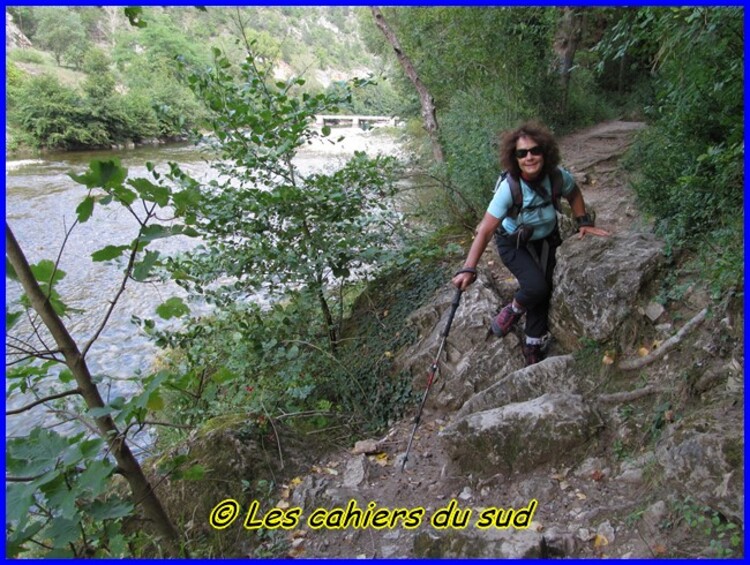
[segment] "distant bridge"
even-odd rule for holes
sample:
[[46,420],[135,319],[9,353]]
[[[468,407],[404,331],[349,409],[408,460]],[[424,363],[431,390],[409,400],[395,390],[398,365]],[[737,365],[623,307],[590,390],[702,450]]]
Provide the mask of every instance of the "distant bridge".
[[326,125],[331,126],[338,126],[359,127],[362,129],[369,129],[373,127],[386,125],[391,126],[396,126],[399,120],[395,117],[389,116],[344,115],[315,115],[315,125],[322,126]]

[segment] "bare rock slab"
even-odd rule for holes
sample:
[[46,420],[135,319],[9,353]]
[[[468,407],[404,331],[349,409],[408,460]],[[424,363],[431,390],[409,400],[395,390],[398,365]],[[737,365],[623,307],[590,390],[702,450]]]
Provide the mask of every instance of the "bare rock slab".
[[568,393],[548,393],[534,399],[505,405],[500,407],[470,414],[460,418],[445,428],[440,435],[451,458],[461,471],[467,473],[475,472],[487,476],[500,472],[507,473],[530,470],[541,464],[565,460],[572,450],[582,445],[594,435],[600,425],[599,417],[580,395]]
[[639,292],[643,286],[653,279],[663,261],[663,243],[651,234],[631,232],[614,234],[610,237],[567,238],[558,250],[550,312],[550,327],[554,336],[570,349],[577,349],[580,338],[605,341],[615,336],[618,326],[636,311]]

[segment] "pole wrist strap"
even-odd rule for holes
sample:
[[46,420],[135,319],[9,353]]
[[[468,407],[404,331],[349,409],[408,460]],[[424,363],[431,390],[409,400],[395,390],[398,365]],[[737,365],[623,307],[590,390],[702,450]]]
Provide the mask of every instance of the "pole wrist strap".
[[473,274],[473,279],[477,279],[477,272],[475,268],[464,267],[455,273],[455,277],[456,276],[463,273],[469,273]]

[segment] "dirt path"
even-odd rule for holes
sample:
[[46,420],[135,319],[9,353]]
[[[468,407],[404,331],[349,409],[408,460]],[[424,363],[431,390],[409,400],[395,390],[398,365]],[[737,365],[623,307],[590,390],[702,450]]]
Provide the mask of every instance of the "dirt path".
[[633,141],[635,134],[645,126],[640,122],[611,121],[603,123],[562,138],[560,144],[563,165],[571,170],[577,177],[585,199],[596,211],[598,225],[612,231],[630,229],[637,216],[634,197],[621,173],[617,171],[618,161]]
[[[538,497],[545,500],[534,516],[535,527],[551,528],[556,524],[566,525],[566,517],[572,511],[584,511],[583,499],[588,511],[601,512],[621,500],[626,503],[627,492],[619,492],[589,476],[565,477],[562,470],[546,469],[521,477],[490,477],[452,476],[449,461],[436,435],[450,418],[451,414],[437,414],[426,411],[415,437],[411,457],[404,473],[399,464],[413,426],[411,419],[398,422],[384,438],[377,438],[369,453],[342,451],[312,470],[301,485],[293,485],[292,505],[301,504],[309,493],[316,493],[316,500],[329,500],[341,507],[353,498],[363,511],[373,502],[377,508],[424,508],[426,517],[418,530],[410,530],[400,526],[390,529],[367,529],[311,530],[303,521],[300,528],[288,534],[292,545],[291,556],[300,557],[352,558],[357,557],[378,558],[428,556],[415,554],[414,547],[435,533],[430,531],[429,516],[455,498],[464,507],[479,508],[509,506]],[[578,132],[561,140],[563,161],[579,179],[585,200],[597,212],[597,224],[612,231],[628,229],[635,216],[634,198],[622,179],[615,172],[618,161],[643,123],[612,121]],[[486,252],[482,261],[493,269],[502,269],[493,253]],[[308,516],[311,508],[306,507],[303,515]]]

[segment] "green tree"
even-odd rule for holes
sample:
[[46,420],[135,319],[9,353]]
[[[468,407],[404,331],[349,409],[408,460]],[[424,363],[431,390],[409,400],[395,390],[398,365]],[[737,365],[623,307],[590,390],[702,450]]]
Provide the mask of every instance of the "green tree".
[[190,77],[191,86],[210,111],[210,127],[218,142],[216,147],[222,160],[215,165],[222,180],[213,181],[210,190],[203,191],[202,215],[197,224],[206,246],[204,252],[193,255],[184,267],[192,269],[194,280],[202,286],[226,276],[235,281],[230,288],[221,287],[223,299],[233,301],[237,291],[257,290],[263,285],[287,290],[295,288],[317,300],[330,348],[335,349],[338,331],[330,300],[339,293],[328,290],[347,284],[355,269],[369,263],[376,263],[386,255],[389,240],[396,234],[384,227],[390,218],[385,206],[393,190],[388,173],[392,161],[382,157],[370,158],[360,152],[341,169],[329,174],[318,173],[304,174],[293,159],[300,149],[320,136],[328,136],[331,129],[324,127],[319,134],[311,125],[314,114],[334,112],[341,99],[337,96],[294,94],[294,90],[305,82],[299,79],[273,83],[252,55],[237,69],[217,50],[215,63],[209,71]]
[[62,65],[63,56],[70,52],[72,46],[80,45],[86,41],[86,33],[79,14],[68,8],[56,7],[54,8],[37,8],[40,13],[37,27],[34,37],[41,47],[52,52],[58,65]]
[[75,91],[61,85],[58,80],[47,75],[33,77],[23,83],[18,92],[18,102],[12,117],[31,137],[38,146],[43,147],[70,149],[89,146],[107,146],[110,142],[110,137],[103,125],[94,119],[87,104]]
[[97,48],[93,48],[86,53],[82,62],[83,69],[87,76],[83,86],[84,92],[91,98],[97,100],[103,100],[113,95],[115,91],[116,80],[109,68],[109,59],[105,52]]
[[654,214],[661,232],[675,248],[698,248],[701,252],[703,268],[708,270],[717,290],[741,287],[743,273],[742,214],[744,171],[744,76],[742,8],[641,8],[630,13],[613,27],[598,48],[606,59],[619,60],[634,51],[641,58],[644,52],[649,54],[656,94],[646,109],[647,116],[652,125],[635,145],[631,160],[640,175],[634,187],[644,210]]

